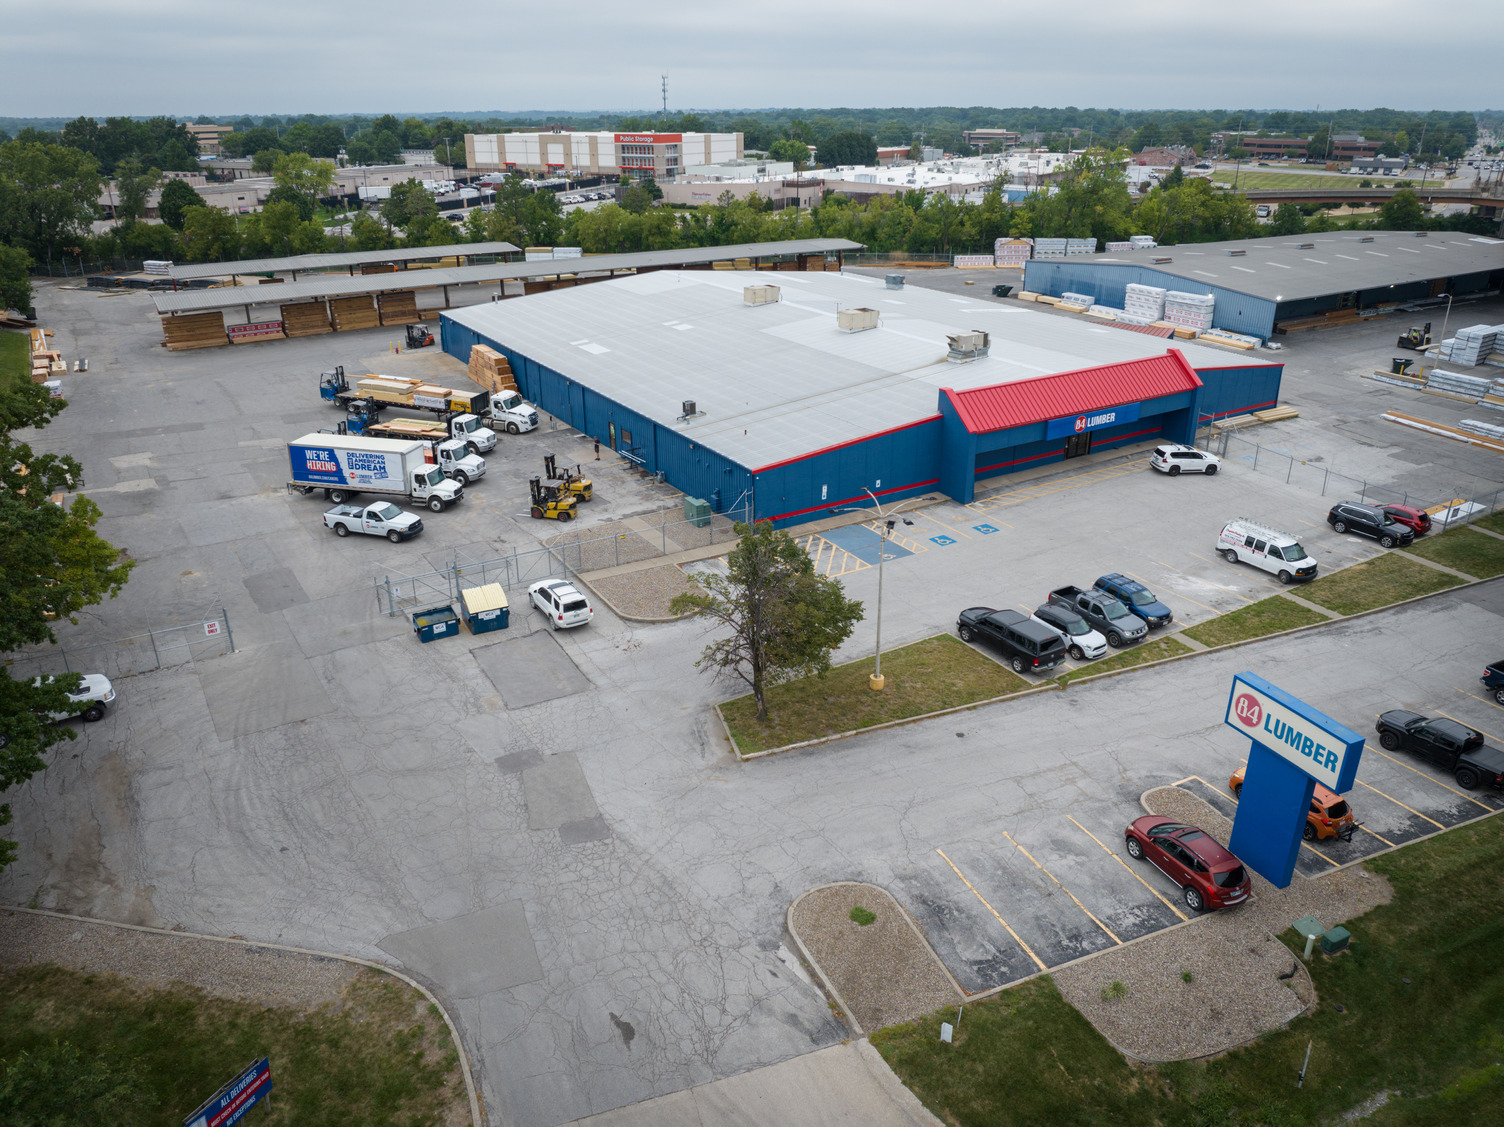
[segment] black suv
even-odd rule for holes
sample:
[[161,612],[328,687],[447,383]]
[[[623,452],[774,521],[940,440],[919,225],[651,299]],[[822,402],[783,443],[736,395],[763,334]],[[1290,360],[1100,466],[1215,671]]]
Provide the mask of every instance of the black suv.
[[1504,752],[1485,744],[1480,732],[1446,718],[1429,719],[1413,712],[1394,710],[1381,714],[1376,725],[1381,745],[1388,750],[1406,750],[1418,755],[1452,774],[1463,789],[1473,789],[1482,784],[1504,789]]
[[1058,635],[1045,626],[1016,611],[995,609],[987,607],[973,607],[962,611],[958,617],[957,632],[963,641],[984,640],[990,643],[1007,658],[1012,669],[1017,673],[1045,671],[1058,665],[1066,656],[1065,644]]
[[1382,507],[1347,501],[1341,501],[1328,512],[1327,521],[1338,533],[1352,532],[1374,538],[1386,549],[1413,543],[1415,535],[1413,530],[1395,521]]

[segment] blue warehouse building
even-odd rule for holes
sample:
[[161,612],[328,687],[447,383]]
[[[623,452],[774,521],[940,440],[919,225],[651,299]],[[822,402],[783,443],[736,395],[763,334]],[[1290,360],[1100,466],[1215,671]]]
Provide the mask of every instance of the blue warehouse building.
[[1074,257],[1034,259],[1025,265],[1025,289],[1056,298],[1067,292],[1091,296],[1097,304],[1122,309],[1127,285],[1136,284],[1215,297],[1213,327],[1269,340],[1283,322],[1344,310],[1366,310],[1453,295],[1458,297],[1498,291],[1504,281],[1504,241],[1454,232],[1354,232],[1350,231],[1175,246]]
[[1184,343],[1042,312],[1031,307],[916,288],[887,290],[881,279],[835,272],[660,271],[445,312],[441,320],[443,349],[464,363],[477,343],[495,348],[508,358],[522,395],[556,418],[713,507],[791,526],[867,500],[867,491],[886,500],[940,491],[961,502],[972,500],[978,483],[1002,474],[1147,440],[1189,442],[1207,421],[1272,406],[1278,401],[1282,366],[1238,351]]

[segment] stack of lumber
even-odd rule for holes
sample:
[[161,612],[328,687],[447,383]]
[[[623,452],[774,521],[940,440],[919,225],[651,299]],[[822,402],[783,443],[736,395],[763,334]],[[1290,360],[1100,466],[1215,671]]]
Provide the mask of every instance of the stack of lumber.
[[1212,329],[1202,333],[1199,339],[1205,342],[1219,344],[1244,350],[1251,350],[1257,348],[1260,343],[1258,338],[1219,329]]
[[333,331],[327,307],[322,300],[301,303],[282,305],[281,312],[285,335],[290,338],[324,334]]
[[341,332],[380,327],[380,317],[377,309],[369,295],[340,298],[332,298],[329,302],[331,316],[335,330]]
[[1211,328],[1215,304],[1214,296],[1176,291],[1167,291],[1165,295],[1164,319],[1178,326],[1194,330],[1199,333]]
[[50,331],[37,327],[33,327],[29,329],[30,353],[30,371],[32,382],[43,383],[58,376],[67,371],[67,363],[61,359],[61,352],[50,348],[47,338],[52,335]]
[[185,350],[221,346],[229,344],[222,311],[211,311],[202,313],[183,315],[170,315],[163,318],[164,346],[170,350]]
[[495,393],[504,390],[516,390],[516,381],[506,357],[488,346],[474,345],[471,351],[468,368],[469,378],[480,386]]
[[397,272],[397,265],[390,263],[369,263],[361,265],[361,275],[372,275]]
[[410,290],[382,293],[377,295],[380,322],[382,326],[397,324],[415,323],[421,319],[417,309],[415,292]]

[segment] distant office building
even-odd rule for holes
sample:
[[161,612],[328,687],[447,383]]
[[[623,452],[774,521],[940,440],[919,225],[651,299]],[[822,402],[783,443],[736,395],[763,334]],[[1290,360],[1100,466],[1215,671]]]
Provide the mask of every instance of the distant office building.
[[217,124],[198,124],[186,122],[182,126],[198,143],[202,152],[214,153],[219,151],[221,141],[224,136],[234,132],[233,126]]
[[1354,158],[1351,163],[1351,167],[1354,172],[1365,173],[1400,173],[1409,167],[1409,156],[1403,156],[1390,158],[1373,156]]
[[1305,159],[1347,162],[1356,158],[1376,155],[1381,146],[1379,142],[1368,140],[1360,134],[1333,134],[1323,152],[1308,152],[1310,138],[1244,136],[1240,142],[1251,159]]
[[624,178],[669,180],[686,167],[718,164],[744,157],[743,133],[657,133],[545,132],[465,135],[466,164],[471,170],[554,174],[574,172],[587,175],[616,175]]
[[1005,147],[1012,147],[1021,143],[1022,135],[1018,132],[1002,129],[977,129],[963,131],[962,137],[965,144],[979,149],[989,144],[997,143]]

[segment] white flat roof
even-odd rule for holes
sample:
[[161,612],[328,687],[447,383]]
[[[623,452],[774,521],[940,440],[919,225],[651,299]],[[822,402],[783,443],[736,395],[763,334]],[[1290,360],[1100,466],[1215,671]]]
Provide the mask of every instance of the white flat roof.
[[[916,288],[888,291],[882,278],[827,272],[661,271],[455,310],[444,315],[747,467],[755,469],[933,416],[942,386],[959,390],[1163,354],[1168,347],[1180,347],[1194,368],[1258,365],[1261,359],[1039,312],[1029,306]],[[961,364],[947,362],[948,334],[977,329],[991,333],[990,356]],[[837,328],[836,309],[856,306],[879,310],[879,328],[850,334]],[[742,288],[752,284],[780,285],[782,300],[775,305],[748,306]],[[685,423],[678,421],[684,400],[694,400],[700,414]]]

